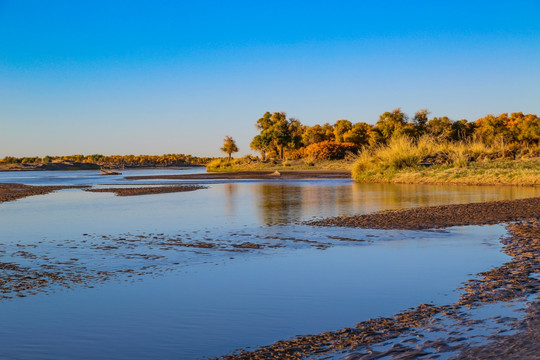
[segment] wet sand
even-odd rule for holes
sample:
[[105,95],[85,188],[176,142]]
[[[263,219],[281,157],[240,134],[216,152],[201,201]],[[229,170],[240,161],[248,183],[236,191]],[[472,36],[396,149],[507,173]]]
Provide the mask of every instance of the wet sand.
[[156,194],[169,193],[182,192],[193,191],[206,188],[208,187],[197,185],[181,185],[179,186],[170,186],[148,187],[126,188],[107,188],[91,189],[87,189],[84,191],[93,192],[110,192],[114,193],[118,196],[132,196],[145,195]]
[[24,198],[29,196],[42,195],[50,193],[54,191],[66,189],[79,189],[86,188],[86,186],[34,186],[18,184],[8,183],[0,183],[0,203],[19,199]]
[[513,326],[519,331],[515,334],[511,335],[495,335],[490,338],[491,342],[485,345],[468,348],[459,355],[453,359],[536,359],[540,358],[540,302],[538,297],[536,301],[528,305],[525,318]]
[[200,185],[188,185],[168,186],[148,187],[126,188],[111,188],[93,189],[88,186],[36,186],[11,183],[0,183],[0,203],[20,199],[31,196],[44,195],[55,191],[67,189],[83,189],[90,192],[110,192],[114,193],[118,196],[132,196],[154,194],[182,192],[193,191],[207,188],[206,186]]
[[455,226],[474,225],[487,225],[521,220],[540,216],[540,198],[531,198],[527,199],[509,200],[476,203],[436,206],[399,210],[387,211],[350,217],[337,217],[307,222],[308,225],[321,226],[334,226],[381,229],[417,230],[442,228]]
[[[538,306],[533,303],[528,309],[527,318],[518,324],[503,318],[496,320],[507,322],[506,327],[521,331],[509,338],[505,336],[493,337],[488,327],[488,337],[492,342],[489,348],[476,349],[466,329],[477,329],[484,325],[468,316],[467,310],[489,303],[522,299],[536,292],[540,286],[540,281],[529,275],[540,271],[540,263],[537,254],[540,247],[540,220],[530,220],[508,225],[509,237],[502,239],[505,253],[511,256],[511,260],[499,267],[480,273],[476,277],[464,284],[461,298],[455,304],[439,306],[422,304],[415,308],[403,311],[391,317],[370,319],[359,323],[354,327],[315,335],[300,336],[251,351],[240,351],[232,355],[223,356],[224,359],[297,359],[341,355],[343,359],[414,358],[420,357],[433,358],[440,353],[456,354],[462,351],[491,354],[483,358],[492,358],[498,347],[521,349],[522,358],[528,360],[537,343],[530,340],[538,338],[538,327],[532,326],[538,319]],[[38,251],[41,244],[16,244],[14,249],[4,249],[15,258],[22,257],[30,262],[26,267],[14,262],[0,263],[3,274],[0,278],[0,300],[50,292],[57,288],[91,287],[98,283],[107,281],[153,276],[169,269],[159,265],[165,253],[155,254],[149,250],[155,248],[171,251],[192,251],[196,253],[210,249],[229,252],[244,251],[257,251],[264,247],[273,247],[273,243],[228,242],[215,243],[210,237],[206,243],[198,239],[189,239],[183,233],[174,238],[164,234],[146,233],[112,236],[83,234],[84,240],[67,240],[63,242],[53,242],[54,246],[63,246],[63,258],[56,257],[51,253]],[[133,268],[105,269],[81,258],[71,258],[71,253],[80,254],[85,248],[106,256],[136,260]],[[444,337],[435,339],[427,337],[435,331],[444,332]],[[384,349],[377,348],[380,342],[395,341]],[[468,357],[463,358],[482,358],[483,355]],[[279,237],[278,242],[290,240]],[[171,269],[180,266],[173,262]],[[449,326],[448,322],[455,322],[456,326]],[[308,244],[315,247],[320,244]]]
[[126,179],[131,180],[164,179],[201,180],[226,180],[245,179],[258,180],[263,179],[265,180],[272,179],[334,179],[351,178],[351,173],[347,171],[271,171],[243,171],[239,172],[219,172],[195,174],[175,175],[162,175],[140,176],[127,176]]
[[[196,231],[182,231],[176,234],[154,233],[127,233],[111,235],[83,233],[82,239],[48,240],[42,239],[32,243],[16,243],[10,244],[0,243],[0,300],[35,295],[39,293],[52,293],[60,288],[92,287],[97,284],[113,280],[124,281],[157,275],[191,265],[196,256],[205,257],[211,253],[226,253],[229,258],[233,258],[237,254],[286,247],[307,247],[324,250],[331,246],[332,242],[309,240],[302,238],[230,232],[220,239]],[[340,239],[337,241],[361,241],[353,239]],[[104,267],[102,261],[114,265]],[[62,249],[59,253],[56,249]]]

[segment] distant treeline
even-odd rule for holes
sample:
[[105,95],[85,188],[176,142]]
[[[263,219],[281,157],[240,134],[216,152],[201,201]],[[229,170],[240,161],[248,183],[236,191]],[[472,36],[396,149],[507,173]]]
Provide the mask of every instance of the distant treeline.
[[540,118],[536,115],[519,113],[503,113],[498,116],[488,115],[473,122],[464,119],[452,120],[445,116],[429,118],[429,111],[425,109],[417,111],[411,119],[398,108],[382,114],[374,126],[364,122],[353,123],[348,120],[338,120],[334,124],[326,123],[322,125],[305,126],[298,119],[288,118],[284,112],[265,113],[257,122],[256,126],[260,133],[254,137],[250,145],[252,149],[260,152],[262,160],[269,158],[288,159],[310,158],[316,160],[340,159],[350,152],[354,152],[362,148],[386,145],[393,138],[403,138],[418,139],[422,137],[428,137],[441,142],[454,142],[473,141],[491,145],[495,143],[503,143],[515,148],[540,144]]
[[0,161],[0,163],[6,163],[11,164],[20,163],[24,164],[37,163],[67,162],[95,164],[100,166],[109,167],[149,167],[160,166],[158,167],[175,166],[206,165],[212,158],[197,157],[181,154],[149,155],[115,155],[107,156],[98,154],[92,155],[80,155],[58,156],[32,157],[24,157],[20,158],[12,157],[6,157]]

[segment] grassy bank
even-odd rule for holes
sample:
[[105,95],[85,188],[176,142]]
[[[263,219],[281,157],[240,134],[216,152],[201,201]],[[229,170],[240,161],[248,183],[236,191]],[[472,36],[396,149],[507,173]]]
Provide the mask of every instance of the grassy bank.
[[245,158],[233,159],[230,162],[226,159],[216,159],[207,164],[207,171],[212,172],[228,172],[251,171],[300,171],[304,170],[347,171],[351,171],[355,158],[340,160],[335,160],[313,161],[303,159],[297,160],[274,160],[262,161],[253,157],[243,157]]
[[498,144],[489,146],[480,142],[461,142],[457,143],[443,142],[437,142],[432,139],[420,139],[416,143],[406,138],[395,138],[386,145],[370,149],[364,149],[359,155],[352,169],[353,178],[360,182],[433,184],[493,185],[540,185],[540,157],[538,157],[538,147],[524,148],[517,150]]
[[461,142],[439,141],[426,136],[416,140],[405,137],[392,138],[386,145],[367,147],[355,155],[351,154],[342,160],[326,160],[316,161],[308,159],[290,160],[272,160],[262,161],[255,157],[249,156],[229,161],[225,159],[215,159],[207,165],[207,171],[212,172],[275,171],[325,170],[330,171],[352,171],[352,177],[359,182],[392,183],[425,184],[495,185],[521,185],[525,186],[540,185],[540,145],[524,146],[509,145],[501,142],[489,145],[479,141],[465,141]]

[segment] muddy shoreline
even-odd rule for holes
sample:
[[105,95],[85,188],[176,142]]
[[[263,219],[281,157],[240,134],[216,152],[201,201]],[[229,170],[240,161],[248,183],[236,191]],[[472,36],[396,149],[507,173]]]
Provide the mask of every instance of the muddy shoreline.
[[0,203],[19,199],[31,196],[42,195],[50,193],[56,191],[66,189],[83,189],[89,186],[35,186],[12,183],[0,183]]
[[[460,289],[462,294],[458,303],[440,306],[425,304],[399,313],[389,318],[374,318],[359,323],[354,327],[312,335],[299,336],[255,349],[242,349],[219,358],[228,360],[245,359],[293,359],[316,358],[340,358],[348,360],[363,360],[385,358],[399,359],[436,358],[442,353],[461,359],[469,358],[486,359],[498,358],[529,359],[539,350],[540,331],[538,325],[540,312],[538,297],[528,304],[526,317],[520,322],[511,322],[507,331],[516,330],[516,334],[506,336],[488,333],[484,337],[488,344],[478,345],[475,336],[468,335],[467,331],[483,325],[480,320],[470,320],[470,310],[489,303],[505,303],[513,301],[526,301],[531,296],[536,296],[540,287],[540,279],[534,276],[540,272],[539,252],[540,248],[540,198],[531,199],[432,207],[393,211],[347,218],[334,218],[311,222],[307,224],[322,226],[354,226],[362,228],[399,229],[429,229],[474,224],[489,224],[513,221],[507,227],[509,236],[501,240],[504,252],[512,259],[501,266],[478,274]],[[440,338],[426,340],[424,334],[435,331],[447,332]],[[450,332],[448,323],[452,321],[460,326]],[[379,345],[393,344],[383,350],[375,350]]]
[[540,217],[540,198],[495,201],[478,203],[446,205],[387,211],[349,217],[336,217],[306,222],[307,225],[320,226],[330,226],[398,230],[411,230],[434,229],[456,226],[475,225],[485,225],[510,222]]
[[207,188],[206,186],[196,185],[181,185],[179,186],[160,186],[156,187],[116,188],[107,188],[89,189],[85,189],[85,191],[92,192],[110,192],[115,194],[118,196],[137,196],[142,195],[161,194],[166,193],[185,192],[198,190]]
[[322,171],[307,171],[251,171],[229,172],[216,172],[196,174],[174,175],[161,175],[139,176],[128,176],[124,179],[131,180],[165,179],[192,180],[233,180],[237,179],[256,180],[289,179],[351,179],[351,173],[347,171]]
[[99,188],[95,189],[88,186],[42,186],[26,185],[14,183],[0,183],[0,203],[17,200],[27,197],[48,194],[55,191],[69,189],[81,189],[90,192],[110,192],[115,194],[118,196],[133,196],[157,194],[194,191],[207,188],[207,186],[190,184],[188,185],[174,185],[150,187],[151,186],[141,187],[119,188]]

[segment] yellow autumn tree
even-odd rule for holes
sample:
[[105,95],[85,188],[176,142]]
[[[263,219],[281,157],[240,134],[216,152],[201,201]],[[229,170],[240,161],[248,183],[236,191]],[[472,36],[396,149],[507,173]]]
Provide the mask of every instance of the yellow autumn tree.
[[228,160],[230,161],[232,157],[232,153],[238,152],[238,148],[236,144],[234,139],[230,136],[226,136],[224,139],[224,143],[222,148],[221,146],[221,151],[222,151],[228,155]]

